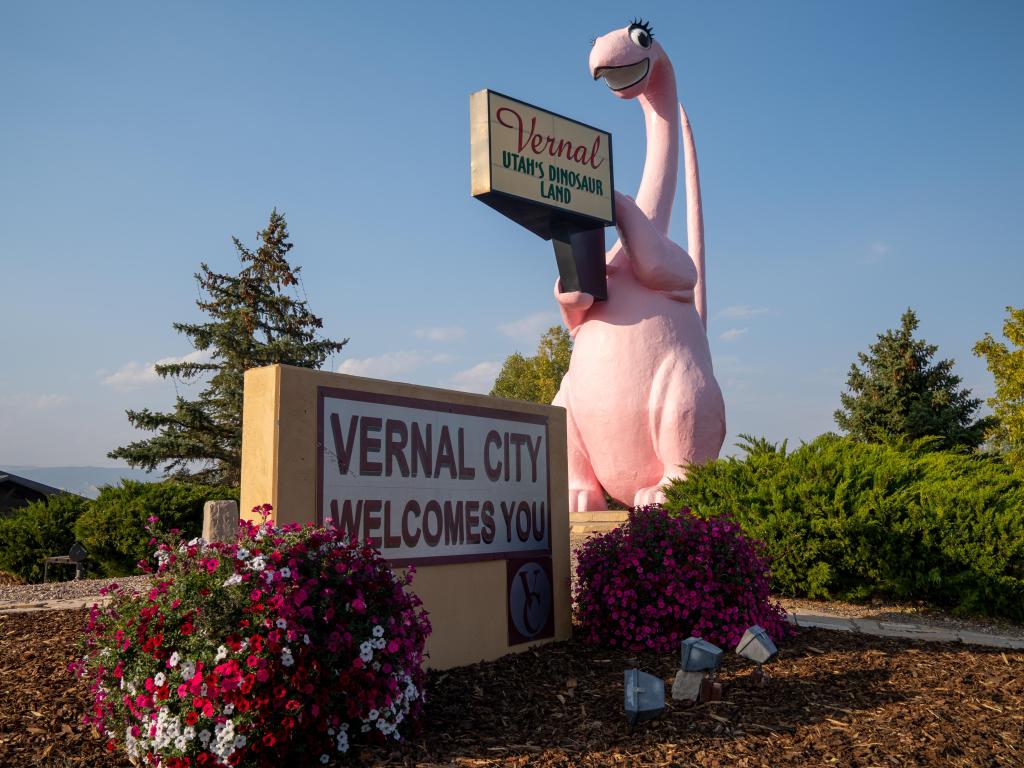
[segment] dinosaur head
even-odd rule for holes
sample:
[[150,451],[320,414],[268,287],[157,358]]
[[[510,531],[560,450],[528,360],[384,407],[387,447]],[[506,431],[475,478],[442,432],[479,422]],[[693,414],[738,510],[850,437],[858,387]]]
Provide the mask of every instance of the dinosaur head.
[[626,99],[635,98],[646,90],[652,73],[666,56],[660,44],[654,41],[650,23],[637,19],[626,27],[615,30],[595,40],[589,59],[589,68],[595,80],[603,77],[608,86],[616,96]]

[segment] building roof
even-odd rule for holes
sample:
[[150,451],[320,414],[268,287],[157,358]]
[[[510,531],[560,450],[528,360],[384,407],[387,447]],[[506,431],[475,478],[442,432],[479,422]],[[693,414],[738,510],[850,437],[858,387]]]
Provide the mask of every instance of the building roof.
[[0,484],[10,483],[41,494],[48,496],[67,492],[62,489],[49,486],[9,472],[0,469]]
[[17,510],[34,502],[44,501],[55,495],[68,492],[62,490],[0,469],[0,519],[16,513]]

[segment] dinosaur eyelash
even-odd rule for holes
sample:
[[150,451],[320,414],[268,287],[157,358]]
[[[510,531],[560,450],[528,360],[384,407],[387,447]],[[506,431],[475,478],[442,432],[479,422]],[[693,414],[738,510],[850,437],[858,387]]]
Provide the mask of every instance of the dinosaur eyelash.
[[645,21],[641,18],[635,18],[630,24],[629,29],[631,30],[635,28],[641,29],[645,31],[649,37],[653,40],[654,36],[653,29],[649,21]]

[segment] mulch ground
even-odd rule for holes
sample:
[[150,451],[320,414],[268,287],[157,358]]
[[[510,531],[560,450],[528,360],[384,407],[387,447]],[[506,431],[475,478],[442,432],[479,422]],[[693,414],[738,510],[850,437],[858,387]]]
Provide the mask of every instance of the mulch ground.
[[[723,702],[687,708],[670,701],[664,715],[629,732],[622,711],[622,671],[635,660],[629,653],[590,648],[575,642],[561,643],[461,669],[431,673],[422,735],[395,751],[374,748],[357,757],[359,764],[386,766],[651,766],[1024,766],[1024,653],[950,644],[934,644],[807,629],[782,645],[767,686],[756,686],[744,661],[728,653],[719,679],[726,685]],[[122,757],[105,753],[102,741],[79,721],[89,695],[64,669],[73,652],[85,613],[68,611],[0,615],[0,766],[129,766]],[[669,688],[678,662],[672,656],[640,656],[639,667],[665,678]]]

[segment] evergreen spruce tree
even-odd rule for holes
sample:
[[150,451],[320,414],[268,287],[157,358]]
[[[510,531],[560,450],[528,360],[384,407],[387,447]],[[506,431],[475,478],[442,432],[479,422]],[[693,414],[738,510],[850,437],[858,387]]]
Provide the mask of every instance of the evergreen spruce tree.
[[562,326],[553,326],[547,330],[540,340],[536,354],[528,359],[517,352],[506,359],[491,391],[490,395],[547,404],[551,403],[558,391],[563,377],[568,370],[572,349],[572,337]]
[[857,353],[861,366],[852,363],[847,380],[848,392],[841,393],[842,408],[835,412],[836,423],[854,439],[866,442],[882,442],[899,438],[916,439],[928,436],[937,437],[936,448],[964,446],[975,448],[982,443],[990,419],[974,420],[982,400],[971,397],[970,389],[960,389],[961,378],[952,373],[953,360],[932,361],[938,348],[912,336],[919,325],[915,313],[909,308],[901,317],[901,328],[879,335],[869,354]]
[[1017,309],[1011,306],[1006,308],[1007,316],[1003,326],[1003,333],[1010,345],[998,341],[988,334],[974,346],[974,354],[986,359],[987,367],[994,377],[996,388],[994,397],[987,400],[994,413],[994,419],[987,437],[992,441],[993,447],[1003,453],[1009,463],[1024,470],[1024,307]]
[[238,275],[215,273],[204,262],[195,276],[201,293],[196,305],[211,318],[204,323],[173,323],[175,330],[188,336],[195,349],[206,352],[210,362],[180,362],[156,365],[157,375],[188,381],[206,381],[206,386],[194,401],[178,395],[173,412],[161,413],[147,409],[126,411],[131,424],[138,428],[158,434],[111,451],[108,456],[151,471],[162,466],[166,474],[185,480],[238,486],[240,480],[243,378],[246,369],[277,363],[318,369],[329,355],[339,351],[348,340],[335,341],[318,337],[323,322],[295,295],[300,267],[291,267],[286,256],[292,248],[284,216],[273,209],[266,229],[259,234],[260,245],[254,252],[233,237],[242,267]]

